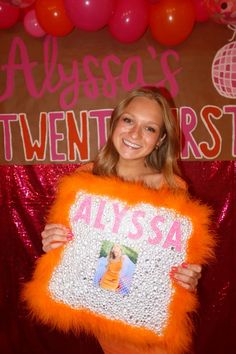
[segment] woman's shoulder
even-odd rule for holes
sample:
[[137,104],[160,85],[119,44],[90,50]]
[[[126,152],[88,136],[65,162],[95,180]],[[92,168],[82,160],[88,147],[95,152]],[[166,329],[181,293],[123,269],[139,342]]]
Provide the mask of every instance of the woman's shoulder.
[[162,173],[158,173],[154,172],[156,173],[152,173],[145,175],[144,175],[142,179],[146,186],[153,189],[159,189],[164,183],[164,177]]
[[184,179],[177,175],[174,175],[174,181],[177,187],[178,188],[182,189],[186,191],[188,190],[188,186],[186,182],[185,180],[184,182]]
[[80,172],[82,171],[87,172],[91,172],[93,168],[94,164],[93,162],[87,162],[89,163],[84,163],[79,166],[77,170],[76,168],[76,172]]
[[[154,173],[146,177],[144,181],[147,186],[154,189],[159,189],[163,187],[168,187],[169,185],[166,179],[165,178],[164,174],[160,173]],[[173,180],[174,183],[173,183],[176,187],[174,188],[181,189],[187,191],[188,187],[186,182],[179,176],[175,174],[174,173]]]

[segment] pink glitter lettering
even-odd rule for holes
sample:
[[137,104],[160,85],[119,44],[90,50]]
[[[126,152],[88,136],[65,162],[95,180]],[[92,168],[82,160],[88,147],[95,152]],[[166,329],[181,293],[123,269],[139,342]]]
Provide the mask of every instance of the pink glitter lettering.
[[102,230],[106,227],[104,226],[106,225],[102,224],[102,217],[104,212],[105,204],[106,206],[106,201],[102,199],[101,199],[99,203],[98,209],[95,221],[94,223],[94,227],[99,229]]
[[151,226],[154,232],[155,232],[155,236],[154,238],[150,237],[148,239],[148,243],[155,245],[160,243],[162,239],[162,233],[157,224],[159,223],[163,223],[165,222],[165,218],[157,215],[151,221]]
[[129,209],[127,208],[129,207],[124,207],[123,209],[119,210],[119,203],[113,203],[113,208],[115,216],[115,219],[112,231],[114,233],[118,233],[119,229],[119,228],[121,221]]
[[144,218],[145,216],[145,212],[141,210],[137,210],[133,212],[132,218],[132,222],[136,229],[136,233],[129,232],[128,237],[132,239],[139,239],[143,234],[143,228],[138,219],[139,217]]
[[180,224],[178,221],[174,221],[170,229],[165,241],[163,245],[163,249],[164,248],[174,247],[177,252],[181,252],[181,229]]
[[90,224],[91,216],[92,196],[86,196],[82,201],[79,206],[78,210],[76,212],[74,219],[74,221],[83,220],[88,225]]

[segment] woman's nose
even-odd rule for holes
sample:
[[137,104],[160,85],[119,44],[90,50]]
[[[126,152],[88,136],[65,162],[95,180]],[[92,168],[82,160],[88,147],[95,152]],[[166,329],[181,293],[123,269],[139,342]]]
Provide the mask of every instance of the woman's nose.
[[141,127],[139,125],[135,124],[136,125],[133,125],[129,132],[131,137],[134,138],[139,138],[141,135]]

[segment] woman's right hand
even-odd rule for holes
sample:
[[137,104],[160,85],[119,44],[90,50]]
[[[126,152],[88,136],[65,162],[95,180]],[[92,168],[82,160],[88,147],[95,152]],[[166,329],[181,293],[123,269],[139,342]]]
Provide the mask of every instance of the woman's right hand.
[[42,238],[43,251],[46,252],[59,247],[63,245],[68,241],[73,239],[73,236],[70,230],[63,225],[59,224],[47,224],[41,234]]

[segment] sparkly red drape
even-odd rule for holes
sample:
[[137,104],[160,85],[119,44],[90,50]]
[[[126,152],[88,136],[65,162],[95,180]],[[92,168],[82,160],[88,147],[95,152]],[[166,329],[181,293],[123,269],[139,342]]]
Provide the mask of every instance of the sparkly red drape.
[[[64,334],[34,322],[30,318],[20,299],[20,291],[22,284],[30,278],[36,259],[42,254],[40,233],[44,227],[46,213],[53,200],[57,181],[59,177],[75,170],[77,165],[70,164],[64,165],[0,166],[0,204],[1,208],[0,219],[0,335],[0,354],[7,354],[98,354],[102,352],[96,340],[83,334],[79,338],[71,334]],[[236,298],[235,294],[236,272],[236,236],[235,232],[236,206],[236,161],[215,161],[213,162],[182,162],[183,173],[190,185],[190,192],[211,206],[214,211],[214,224],[217,234],[218,242],[215,262],[205,269],[199,287],[199,294],[201,305],[198,315],[194,317],[196,324],[196,332],[194,342],[194,354],[235,354],[236,318]]]

